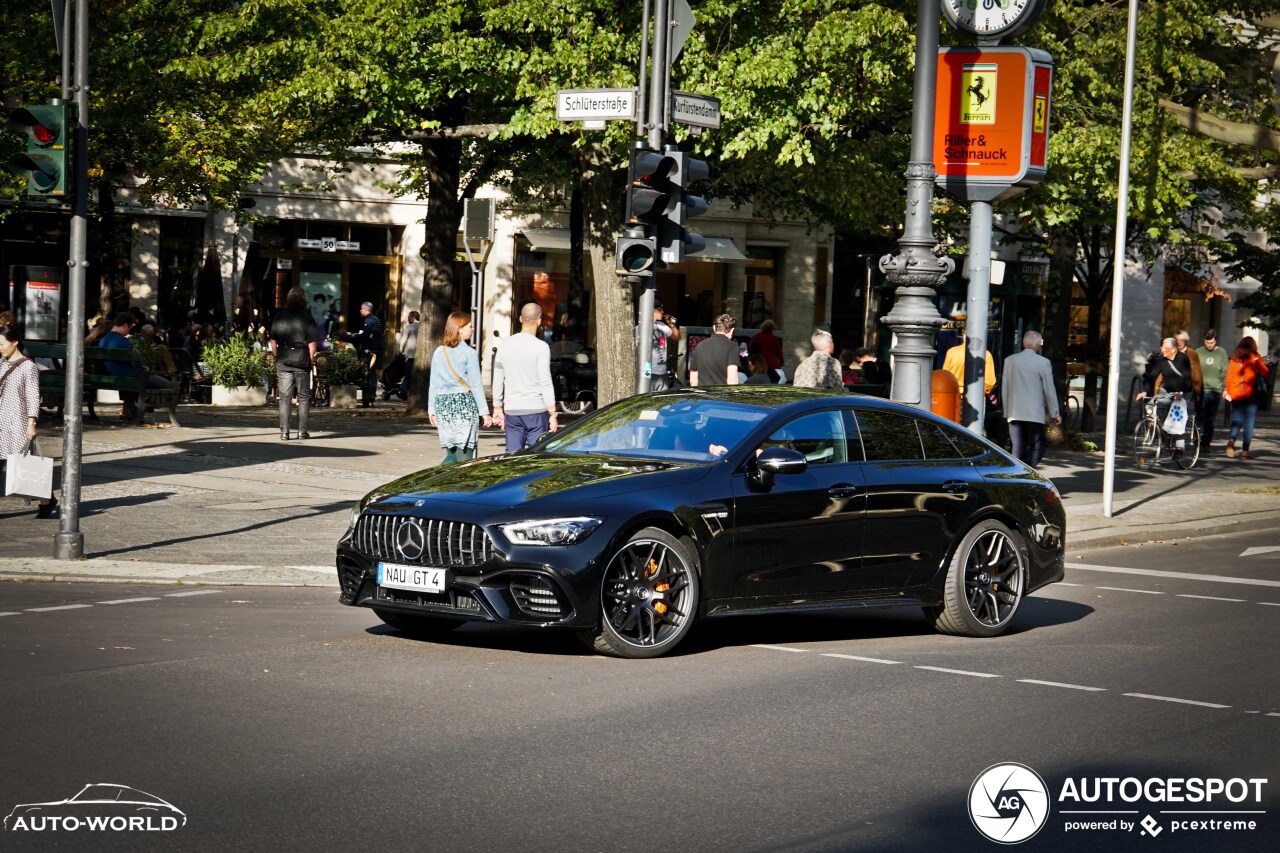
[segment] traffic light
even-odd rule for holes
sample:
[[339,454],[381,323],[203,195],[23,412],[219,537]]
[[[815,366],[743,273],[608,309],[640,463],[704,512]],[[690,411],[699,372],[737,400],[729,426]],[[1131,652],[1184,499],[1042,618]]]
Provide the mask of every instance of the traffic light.
[[643,228],[646,234],[656,237],[660,225],[673,201],[678,189],[669,179],[676,166],[674,159],[668,155],[643,147],[638,143],[632,154],[627,206],[627,225],[632,228]]
[[23,128],[27,135],[26,153],[13,155],[8,162],[9,167],[27,177],[27,197],[57,199],[66,197],[69,156],[66,104],[49,104],[17,108],[10,113],[10,124]]
[[616,239],[616,272],[620,275],[643,277],[652,277],[657,255],[655,238],[644,234],[643,230],[638,228],[629,228],[627,234]]
[[705,161],[698,160],[672,146],[667,146],[665,154],[672,164],[667,177],[671,199],[667,206],[659,236],[660,257],[664,263],[679,263],[687,255],[698,253],[705,248],[705,239],[700,235],[689,231],[687,227],[688,220],[705,214],[710,206],[705,199],[691,194],[688,189],[695,183],[709,177],[709,167]]

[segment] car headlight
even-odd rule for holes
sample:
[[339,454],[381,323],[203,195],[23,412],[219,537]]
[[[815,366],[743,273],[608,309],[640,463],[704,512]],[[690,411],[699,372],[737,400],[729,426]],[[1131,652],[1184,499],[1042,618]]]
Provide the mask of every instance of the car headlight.
[[344,538],[354,530],[366,502],[362,499],[353,504],[350,511],[348,526]]
[[580,542],[602,523],[602,519],[586,517],[550,519],[498,525],[503,534],[511,543],[519,545],[571,545]]

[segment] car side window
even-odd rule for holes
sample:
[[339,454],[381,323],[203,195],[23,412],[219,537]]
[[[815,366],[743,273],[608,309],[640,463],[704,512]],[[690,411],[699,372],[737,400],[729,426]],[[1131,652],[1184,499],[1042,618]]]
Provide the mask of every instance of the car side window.
[[940,429],[955,447],[961,458],[972,459],[988,454],[989,449],[981,443],[970,433],[966,430],[942,425]]
[[925,456],[919,432],[915,425],[915,419],[890,412],[867,409],[861,409],[854,412],[867,461],[883,461],[924,460]]
[[762,448],[781,447],[797,450],[803,454],[810,465],[843,463],[848,461],[848,442],[841,413],[837,411],[825,411],[805,415],[792,420],[777,430],[764,441]]
[[921,420],[916,420],[916,425],[919,431],[926,458],[932,461],[957,461],[962,458],[939,425]]

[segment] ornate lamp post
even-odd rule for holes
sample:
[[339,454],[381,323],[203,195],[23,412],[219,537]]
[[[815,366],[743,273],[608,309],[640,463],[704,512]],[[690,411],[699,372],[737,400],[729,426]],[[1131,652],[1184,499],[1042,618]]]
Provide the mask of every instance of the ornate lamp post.
[[936,242],[932,231],[931,210],[936,175],[931,151],[934,117],[940,18],[940,4],[935,0],[918,0],[918,29],[916,47],[910,161],[907,168],[907,197],[904,233],[899,242],[902,251],[897,256],[887,255],[880,260],[880,269],[895,286],[895,305],[883,320],[897,338],[892,350],[895,359],[891,395],[892,399],[925,410],[931,409],[931,375],[935,354],[934,337],[945,320],[936,309],[936,290],[955,267],[953,259],[933,255]]

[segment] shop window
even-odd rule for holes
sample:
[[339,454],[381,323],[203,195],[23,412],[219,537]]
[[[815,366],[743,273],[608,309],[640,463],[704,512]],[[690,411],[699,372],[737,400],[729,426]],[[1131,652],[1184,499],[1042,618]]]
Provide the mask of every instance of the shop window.
[[518,331],[518,312],[523,305],[532,302],[542,307],[542,335],[549,343],[558,340],[576,340],[586,343],[589,300],[585,287],[579,292],[570,292],[570,256],[568,252],[556,251],[537,251],[522,237],[518,237],[517,242],[512,311],[512,332]]
[[777,297],[780,291],[780,274],[784,252],[783,248],[748,246],[748,255],[750,259],[745,271],[746,277],[741,324],[742,328],[757,328],[765,319],[773,319],[778,325],[782,325],[780,317],[776,314],[778,304]]

